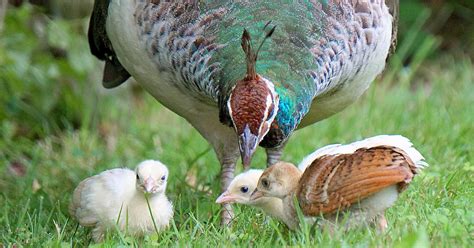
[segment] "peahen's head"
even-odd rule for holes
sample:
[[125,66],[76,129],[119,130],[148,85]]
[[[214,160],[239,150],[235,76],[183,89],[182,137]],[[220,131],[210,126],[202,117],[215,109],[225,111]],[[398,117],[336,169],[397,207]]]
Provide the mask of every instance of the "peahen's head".
[[255,65],[257,60],[258,52],[266,38],[271,36],[275,28],[272,28],[266,35],[264,39],[256,51],[251,50],[250,35],[245,29],[242,36],[242,47],[246,55],[247,61],[247,74],[242,80],[238,81],[232,90],[229,98],[227,102],[227,106],[230,117],[235,130],[238,136],[239,146],[243,164],[246,169],[249,165],[253,154],[259,144],[268,132],[273,121],[278,111],[279,97],[272,82],[257,74]]

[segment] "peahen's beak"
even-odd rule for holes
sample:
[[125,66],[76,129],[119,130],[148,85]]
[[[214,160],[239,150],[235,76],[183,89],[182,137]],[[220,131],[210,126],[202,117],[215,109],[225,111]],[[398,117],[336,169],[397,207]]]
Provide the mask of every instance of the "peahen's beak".
[[239,146],[242,160],[243,164],[245,170],[249,168],[251,161],[253,155],[257,147],[259,138],[257,135],[252,134],[248,125],[246,125],[244,129],[242,134],[240,134],[239,139]]

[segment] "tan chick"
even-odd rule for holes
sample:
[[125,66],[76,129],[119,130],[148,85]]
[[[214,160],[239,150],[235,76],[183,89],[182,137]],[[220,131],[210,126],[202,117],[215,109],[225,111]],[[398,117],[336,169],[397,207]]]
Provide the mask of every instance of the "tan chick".
[[84,180],[75,189],[69,209],[70,214],[76,218],[82,226],[93,227],[93,237],[96,242],[102,241],[106,231],[115,229],[117,227],[122,231],[126,231],[132,235],[142,235],[155,231],[154,226],[145,197],[145,193],[149,195],[149,201],[157,229],[161,230],[168,227],[173,214],[173,207],[171,202],[167,198],[165,194],[168,176],[168,168],[159,161],[149,160],[140,163],[134,171],[124,168],[111,169]]
[[338,224],[340,220],[345,221],[345,227],[350,228],[376,222],[382,230],[388,226],[384,216],[385,210],[393,205],[400,193],[406,188],[413,178],[426,163],[420,160],[416,162],[402,149],[391,146],[376,146],[369,148],[360,148],[351,153],[345,154],[325,155],[317,158],[309,165],[303,173],[291,163],[280,162],[266,169],[260,178],[256,189],[252,194],[250,200],[256,200],[262,197],[276,197],[282,199],[284,212],[283,222],[291,229],[297,229],[299,224],[293,199],[297,200],[304,216],[310,221],[319,216],[323,215],[330,223]]
[[[226,203],[236,203],[253,206],[262,209],[265,213],[282,221],[285,220],[285,213],[282,200],[276,197],[262,197],[255,200],[250,199],[251,194],[257,187],[258,180],[262,174],[264,170],[249,170],[236,176],[230,184],[228,188],[224,193],[220,195],[216,202],[221,204]],[[369,148],[383,145],[396,147],[406,152],[414,162],[421,167],[427,165],[423,161],[423,156],[414,148],[410,140],[405,137],[398,135],[379,135],[345,145],[337,144],[328,145],[317,150],[306,157],[302,161],[297,167],[303,172],[314,160],[325,155],[350,154],[361,148]],[[385,228],[387,224],[383,214],[378,216],[378,224],[381,229]],[[308,222],[313,222],[314,218],[308,218]],[[372,200],[377,200],[377,197],[373,197]],[[326,218],[331,216],[326,215]]]

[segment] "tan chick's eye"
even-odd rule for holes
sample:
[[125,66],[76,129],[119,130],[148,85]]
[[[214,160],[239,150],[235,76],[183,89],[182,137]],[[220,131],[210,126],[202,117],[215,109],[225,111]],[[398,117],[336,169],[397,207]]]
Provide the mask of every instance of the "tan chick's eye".
[[262,181],[262,185],[266,188],[270,187],[269,186],[269,183],[267,179],[263,179]]
[[140,175],[136,174],[136,179],[139,180],[139,176]]

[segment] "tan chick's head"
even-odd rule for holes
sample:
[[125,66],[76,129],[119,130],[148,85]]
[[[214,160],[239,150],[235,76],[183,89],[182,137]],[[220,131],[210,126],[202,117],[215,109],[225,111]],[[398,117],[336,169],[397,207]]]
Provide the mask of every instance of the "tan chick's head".
[[286,162],[278,162],[265,170],[260,178],[258,182],[257,187],[251,196],[250,200],[256,200],[262,197],[276,197],[282,199],[296,189],[299,180],[302,174],[296,166],[290,163]]
[[135,171],[136,173],[136,187],[145,193],[156,194],[160,193],[164,193],[166,189],[167,181],[169,172],[166,166],[160,162],[155,160],[147,160],[142,162],[137,166]]
[[254,205],[258,203],[257,201],[251,201],[250,196],[257,186],[258,181],[263,172],[263,170],[252,169],[244,172],[236,176],[232,181],[226,191],[217,198],[216,203],[220,204],[229,203],[238,203],[248,205]]

